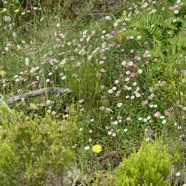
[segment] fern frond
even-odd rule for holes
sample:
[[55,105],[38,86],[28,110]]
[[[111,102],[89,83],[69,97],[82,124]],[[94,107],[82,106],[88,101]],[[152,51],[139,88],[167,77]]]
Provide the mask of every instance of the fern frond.
[[160,15],[154,14],[146,14],[140,13],[136,15],[135,14],[135,19],[133,19],[132,24],[131,22],[130,27],[137,27],[139,31],[140,30],[144,30],[149,33],[150,36],[155,35],[158,39],[162,39],[163,35],[162,34],[162,28],[163,30],[165,26],[164,23],[164,19],[160,13]]

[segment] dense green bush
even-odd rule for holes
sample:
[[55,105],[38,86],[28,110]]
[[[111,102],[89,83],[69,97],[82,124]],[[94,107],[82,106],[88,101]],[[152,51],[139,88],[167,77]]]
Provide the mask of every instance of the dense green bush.
[[168,186],[169,184],[170,166],[171,165],[170,160],[171,157],[168,152],[166,147],[163,145],[161,141],[157,141],[153,143],[151,143],[144,141],[141,146],[141,147],[138,152],[134,152],[129,158],[124,157],[123,161],[115,171],[116,177],[116,185],[119,186],[136,186],[140,185],[145,186]]
[[46,115],[46,118],[41,118],[35,115],[33,118],[26,116],[22,113],[18,113],[7,109],[5,105],[0,108],[0,128],[1,126],[0,135],[0,185],[4,186],[23,185],[28,185],[32,186],[41,185],[53,185],[58,182],[62,184],[64,173],[64,171],[68,166],[70,162],[73,158],[73,154],[71,150],[73,142],[73,137],[75,138],[76,125],[75,124],[74,117],[73,115],[69,121],[64,120],[62,121],[56,121],[52,120],[50,116]]

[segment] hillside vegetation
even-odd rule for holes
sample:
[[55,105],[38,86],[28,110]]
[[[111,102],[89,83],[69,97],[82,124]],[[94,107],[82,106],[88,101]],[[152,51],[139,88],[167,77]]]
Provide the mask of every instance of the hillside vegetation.
[[0,147],[0,186],[38,186],[42,185],[51,186],[71,186],[82,185],[105,186],[175,186],[186,185],[186,143],[186,47],[186,0],[169,0],[155,1],[151,0],[135,1],[109,1],[94,0],[48,1],[0,0],[0,7]]

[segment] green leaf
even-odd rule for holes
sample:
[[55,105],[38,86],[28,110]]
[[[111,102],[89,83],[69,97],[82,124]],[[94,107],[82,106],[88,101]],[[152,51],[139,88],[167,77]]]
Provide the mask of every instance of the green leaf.
[[34,103],[30,103],[30,107],[32,107],[32,108],[37,110],[38,108]]

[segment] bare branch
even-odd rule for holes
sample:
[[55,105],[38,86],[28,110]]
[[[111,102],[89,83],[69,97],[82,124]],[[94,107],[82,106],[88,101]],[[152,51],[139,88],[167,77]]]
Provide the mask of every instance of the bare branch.
[[67,93],[72,93],[72,90],[71,90],[67,88],[53,87],[49,87],[47,88],[43,88],[28,92],[28,93],[23,94],[16,96],[11,97],[7,100],[7,104],[9,105],[14,103],[15,102],[19,101],[24,98],[25,99],[29,97],[39,96],[39,95],[51,93],[58,93],[62,94]]

